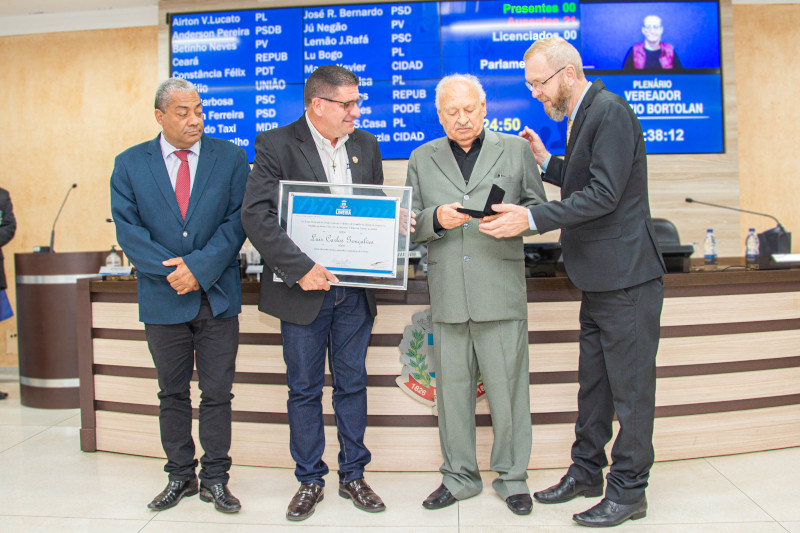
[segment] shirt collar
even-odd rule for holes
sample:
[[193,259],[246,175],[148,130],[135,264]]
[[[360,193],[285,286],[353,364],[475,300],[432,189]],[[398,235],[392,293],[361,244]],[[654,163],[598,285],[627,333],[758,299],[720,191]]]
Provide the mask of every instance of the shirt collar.
[[[163,157],[167,157],[168,155],[173,154],[175,151],[182,150],[171,145],[165,138],[162,131],[160,135],[160,145]],[[200,146],[201,144],[201,138],[193,145],[187,149],[199,157]]]
[[584,89],[569,118],[569,120],[574,121],[576,117],[578,109],[580,108],[581,103],[589,89],[592,84],[591,82],[587,82],[587,84]]
[[[485,138],[485,128],[483,128],[479,136],[475,139],[470,147],[470,151],[474,147],[481,147],[483,142]],[[448,139],[450,144],[451,148],[460,148],[463,152],[463,148],[455,141],[451,139]]]
[[334,148],[333,144],[318,131],[309,118],[307,113],[305,113],[305,117],[315,143],[319,146],[329,149],[334,150],[344,145],[344,144],[349,138],[349,133],[337,139],[337,143]]

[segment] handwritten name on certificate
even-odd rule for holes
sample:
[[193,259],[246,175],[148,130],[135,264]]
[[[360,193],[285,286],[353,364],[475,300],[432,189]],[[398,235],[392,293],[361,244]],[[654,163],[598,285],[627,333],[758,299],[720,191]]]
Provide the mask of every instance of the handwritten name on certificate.
[[399,221],[399,199],[390,197],[378,196],[352,196],[305,193],[295,193],[289,194],[289,207],[287,217],[287,233],[297,246],[313,260],[335,274],[381,277],[396,277]]

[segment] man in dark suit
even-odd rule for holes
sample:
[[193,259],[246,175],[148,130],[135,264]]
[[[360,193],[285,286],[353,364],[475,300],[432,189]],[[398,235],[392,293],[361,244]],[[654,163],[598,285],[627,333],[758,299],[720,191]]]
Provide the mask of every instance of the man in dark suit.
[[[175,506],[182,497],[199,493],[201,500],[214,503],[217,510],[228,513],[240,511],[240,502],[228,490],[231,432],[231,400],[239,333],[238,316],[241,310],[241,288],[237,256],[245,237],[241,222],[241,206],[249,167],[245,151],[229,142],[204,136],[202,101],[194,84],[174,77],[162,83],[155,96],[155,118],[164,131],[154,139],[131,148],[117,156],[111,180],[111,205],[118,241],[137,270],[140,320],[145,324],[145,335],[157,370],[159,386],[161,440],[167,459],[168,486],[147,506],[156,512]],[[192,416],[190,382],[195,364],[202,394],[199,409],[199,435],[203,450],[199,488],[195,470],[198,463],[191,434]]]
[[[4,268],[4,258],[2,248],[14,237],[16,229],[16,221],[13,212],[13,206],[8,191],[0,187],[0,291],[4,291],[7,287],[7,283]],[[7,398],[8,393],[0,391],[0,400]]]
[[574,47],[559,37],[536,41],[525,54],[525,77],[533,96],[542,103],[547,114],[556,121],[569,117],[565,159],[551,158],[537,134],[527,128],[520,135],[528,140],[535,157],[545,172],[542,179],[560,187],[563,199],[527,208],[511,205],[494,206],[501,213],[480,226],[482,232],[501,238],[534,228],[543,233],[560,227],[564,264],[570,280],[581,290],[578,419],[575,427],[576,439],[572,449],[572,465],[558,484],[533,495],[541,503],[561,503],[579,496],[599,496],[603,494],[602,469],[608,465],[604,447],[612,435],[612,421],[615,411],[621,427],[612,449],[612,463],[603,500],[593,508],[573,516],[574,521],[586,526],[610,526],[646,516],[645,490],[654,457],[652,438],[655,403],[656,355],[659,340],[664,267],[650,215],[645,150],[641,124],[625,100],[607,90],[599,79],[590,84],[584,77],[580,55]]
[[267,277],[261,283],[259,309],[280,319],[289,390],[288,407],[291,454],[296,463],[295,474],[301,485],[290,502],[286,515],[289,520],[304,520],[314,512],[316,504],[323,499],[324,476],[329,469],[322,459],[325,443],[321,400],[327,352],[332,379],[334,412],[340,446],[339,461],[339,496],[352,499],[357,508],[370,512],[382,511],[386,506],[364,480],[364,469],[372,457],[363,440],[367,417],[365,358],[376,311],[375,297],[372,291],[359,288],[329,285],[338,281],[335,275],[303,253],[279,224],[278,209],[280,179],[324,183],[381,185],[383,181],[382,161],[377,141],[372,134],[354,128],[354,122],[360,115],[359,77],[344,68],[326,64],[309,76],[304,89],[305,114],[292,124],[258,134],[255,144],[256,156],[248,181],[242,212],[242,221],[249,239],[261,254],[267,268],[284,281],[278,283]]

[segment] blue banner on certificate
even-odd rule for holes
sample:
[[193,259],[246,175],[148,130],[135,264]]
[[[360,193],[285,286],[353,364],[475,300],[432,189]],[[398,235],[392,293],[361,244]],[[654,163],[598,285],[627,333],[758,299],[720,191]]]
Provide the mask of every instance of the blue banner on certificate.
[[289,194],[289,201],[287,221],[287,233],[298,247],[308,256],[334,274],[352,274],[376,277],[395,277],[397,264],[397,238],[400,218],[399,209],[399,198],[376,196],[343,196],[294,192]]
[[[409,271],[414,269],[409,263],[412,191],[410,187],[360,184],[332,184],[325,182],[311,182],[280,180],[278,215],[280,226],[301,252],[314,262],[335,275],[338,280],[337,285],[381,289],[406,290]],[[285,282],[274,273],[274,282]]]

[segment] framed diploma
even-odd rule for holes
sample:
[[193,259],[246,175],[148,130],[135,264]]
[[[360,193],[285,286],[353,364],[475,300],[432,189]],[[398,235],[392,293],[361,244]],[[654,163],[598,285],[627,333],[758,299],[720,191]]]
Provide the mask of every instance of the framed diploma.
[[[281,181],[279,207],[281,226],[302,252],[334,274],[339,280],[339,285],[406,290],[408,269],[411,193],[411,187],[363,185],[332,185],[328,183]],[[274,281],[283,282],[281,278],[275,276]]]

